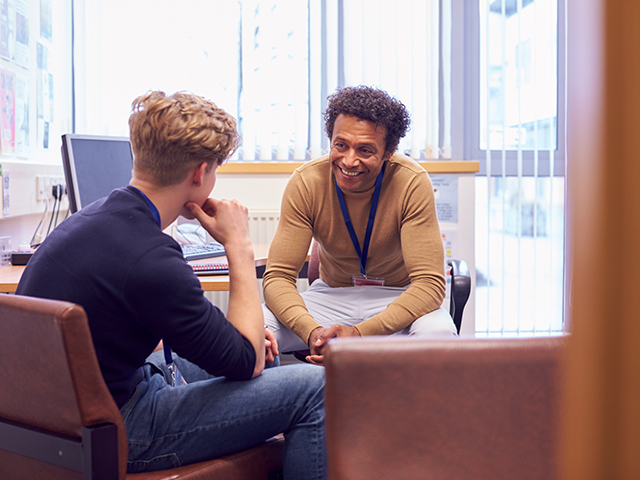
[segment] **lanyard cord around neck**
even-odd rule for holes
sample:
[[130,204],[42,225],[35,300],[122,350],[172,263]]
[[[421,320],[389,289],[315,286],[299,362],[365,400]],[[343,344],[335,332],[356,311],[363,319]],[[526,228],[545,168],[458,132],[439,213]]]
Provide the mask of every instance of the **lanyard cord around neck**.
[[383,163],[381,170],[377,176],[367,226],[362,251],[347,209],[343,193],[338,186],[337,181],[334,176],[334,181],[336,186],[336,190],[343,217],[353,244],[360,260],[360,266],[361,274],[366,277],[366,265],[370,240],[372,235],[372,231],[378,205],[382,181],[385,167],[385,163]]
[[[162,229],[161,224],[161,219],[157,208],[144,192],[137,188],[132,186],[134,188],[142,195],[150,209],[152,214],[160,229]],[[164,355],[166,364],[170,366],[173,362],[172,358],[171,349],[167,344],[163,342]]]
[[142,195],[150,209],[153,216],[160,229],[162,230],[160,214],[157,208],[144,192],[143,192],[139,189],[135,187],[131,186],[133,188],[139,192]]

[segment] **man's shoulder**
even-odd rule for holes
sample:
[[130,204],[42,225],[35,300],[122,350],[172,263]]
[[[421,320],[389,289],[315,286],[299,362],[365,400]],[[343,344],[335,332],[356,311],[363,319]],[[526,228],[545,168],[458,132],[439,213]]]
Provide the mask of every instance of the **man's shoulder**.
[[313,175],[324,175],[327,171],[328,166],[330,161],[329,159],[329,155],[325,155],[306,162],[295,170],[297,172],[302,175],[306,176]]
[[398,153],[394,153],[389,160],[389,166],[400,172],[408,173],[413,175],[426,173],[426,171],[421,165],[414,160],[407,156]]
[[385,173],[386,178],[389,171],[388,179],[386,184],[388,189],[387,194],[398,195],[398,198],[406,199],[413,198],[416,194],[420,197],[424,197],[432,188],[430,179],[425,169],[415,161],[405,155],[395,154],[389,159],[389,164]]
[[329,156],[327,155],[308,161],[296,169],[289,180],[289,187],[294,188],[302,189],[306,195],[310,192],[315,192],[319,189],[326,190],[331,177],[330,175]]
[[138,207],[136,211],[143,212],[145,205],[144,199],[130,187],[115,188],[106,196],[88,205],[77,212],[79,217],[87,217],[99,215],[110,214],[125,209],[134,209]]

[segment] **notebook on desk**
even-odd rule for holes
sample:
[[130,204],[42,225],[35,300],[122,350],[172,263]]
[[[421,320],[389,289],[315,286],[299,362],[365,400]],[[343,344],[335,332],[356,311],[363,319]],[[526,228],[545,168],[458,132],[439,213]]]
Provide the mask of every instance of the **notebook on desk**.
[[195,264],[191,265],[195,274],[200,276],[213,275],[229,275],[228,263],[209,263],[207,264]]

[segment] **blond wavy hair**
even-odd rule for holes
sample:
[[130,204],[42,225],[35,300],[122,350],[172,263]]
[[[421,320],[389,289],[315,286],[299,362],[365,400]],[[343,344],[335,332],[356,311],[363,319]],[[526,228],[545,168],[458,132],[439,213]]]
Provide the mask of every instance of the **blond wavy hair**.
[[208,164],[206,171],[210,171],[214,164],[221,165],[237,150],[241,143],[234,118],[211,101],[187,92],[177,92],[170,96],[161,91],[151,91],[133,100],[132,111],[129,119],[130,139],[134,156],[134,168],[137,175],[160,186],[174,185],[184,180],[189,172],[203,162]]

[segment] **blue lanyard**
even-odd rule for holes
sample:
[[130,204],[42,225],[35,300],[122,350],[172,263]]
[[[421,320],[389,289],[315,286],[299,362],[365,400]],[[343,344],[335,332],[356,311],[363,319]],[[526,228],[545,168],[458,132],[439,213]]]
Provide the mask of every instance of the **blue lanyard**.
[[139,192],[142,195],[150,209],[155,220],[160,228],[161,229],[162,229],[161,225],[161,221],[158,209],[157,208],[144,192],[135,187],[131,186],[133,188]]
[[[175,368],[173,364],[171,349],[167,344],[163,342],[165,362],[172,376],[172,386],[175,386],[180,383],[180,379],[179,374]],[[156,221],[161,230],[161,221],[158,209],[143,191],[135,187],[130,186],[135,189],[142,195],[150,209],[154,218]]]
[[344,220],[353,244],[360,261],[360,266],[361,274],[366,277],[366,265],[370,240],[379,200],[380,193],[385,164],[383,163],[381,170],[377,176],[366,230],[362,251],[347,209],[343,194],[334,177],[337,194]]

